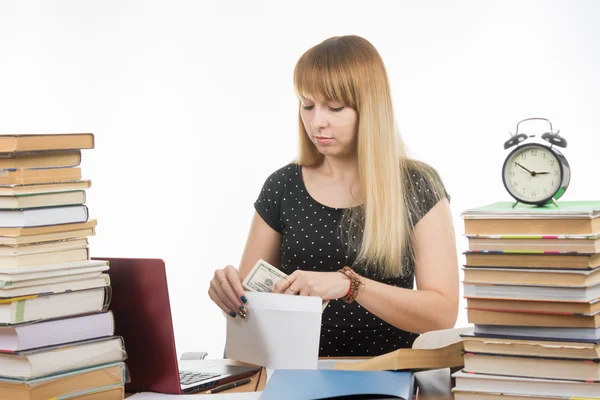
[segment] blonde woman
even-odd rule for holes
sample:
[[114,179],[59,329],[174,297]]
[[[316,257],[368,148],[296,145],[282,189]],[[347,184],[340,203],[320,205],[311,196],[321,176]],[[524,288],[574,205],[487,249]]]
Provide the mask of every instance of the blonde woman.
[[373,356],[410,346],[418,334],[428,331],[454,327],[458,309],[458,262],[448,197],[438,174],[428,165],[408,158],[395,124],[387,74],[382,59],[371,43],[357,35],[329,38],[309,50],[298,60],[294,73],[294,84],[299,100],[299,156],[296,161],[277,170],[267,178],[255,204],[255,212],[239,269],[229,266],[216,271],[209,289],[209,297],[231,317],[246,317],[245,298],[241,282],[260,257],[290,276],[275,286],[276,292],[294,295],[318,296],[331,301],[323,313],[319,356]]

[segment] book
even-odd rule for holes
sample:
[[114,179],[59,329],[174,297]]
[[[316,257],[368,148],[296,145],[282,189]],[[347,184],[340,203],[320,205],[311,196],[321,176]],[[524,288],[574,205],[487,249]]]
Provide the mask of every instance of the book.
[[600,343],[595,341],[562,341],[551,338],[527,339],[513,338],[489,335],[485,336],[479,336],[470,332],[461,335],[463,339],[464,351],[468,352],[531,356],[566,358],[576,358],[595,359],[600,358]]
[[533,268],[548,269],[552,268],[561,269],[592,269],[600,267],[600,254],[589,254],[585,255],[577,254],[560,254],[556,253],[532,254],[522,254],[499,252],[468,252],[465,252],[466,265],[470,267],[494,267]]
[[[78,394],[74,397],[70,396],[65,398],[65,400],[120,400],[124,398],[124,386],[119,385],[115,387],[107,388],[95,391],[91,391],[85,394]],[[61,400],[60,398],[55,400]]]
[[0,257],[17,256],[27,255],[31,254],[44,253],[62,250],[86,248],[88,245],[88,240],[85,238],[74,238],[76,239],[62,240],[58,241],[37,243],[20,245],[0,245]]
[[379,397],[412,400],[414,392],[414,375],[409,372],[379,371],[343,371],[322,369],[312,370],[282,370],[275,370],[261,396],[261,400],[302,400],[311,399],[316,400],[323,399],[346,398],[343,396],[360,396],[375,395]]
[[492,311],[467,309],[468,322],[473,324],[488,325],[507,325],[526,326],[549,327],[597,328],[600,327],[600,313],[589,315],[561,314],[537,313],[528,313],[509,311]]
[[574,328],[552,327],[507,326],[497,325],[484,325],[474,324],[474,333],[479,336],[496,337],[522,338],[529,339],[554,338],[554,340],[563,341],[600,341],[600,328]]
[[69,224],[86,222],[88,219],[88,208],[83,204],[78,206],[66,206],[16,210],[0,210],[0,227],[28,227],[52,225],[63,224]]
[[85,261],[89,259],[89,248],[77,248],[75,249],[68,249],[53,251],[12,256],[0,256],[0,270],[20,267],[41,266],[46,264],[51,265],[72,263]]
[[600,298],[600,285],[588,287],[571,287],[553,286],[511,285],[489,284],[474,284],[463,282],[464,298],[471,298],[505,299],[526,300],[568,301],[587,302]]
[[536,206],[519,203],[516,207],[512,208],[513,202],[499,202],[463,211],[460,216],[464,219],[465,235],[490,234],[512,235],[519,234],[555,235],[568,234],[595,234],[600,233],[600,201],[560,201],[557,208],[553,203],[543,206]]
[[[11,245],[30,243],[35,243],[66,239],[90,236],[95,234],[95,228],[98,220],[92,219],[85,222],[68,224],[54,225],[35,227],[22,227],[0,228],[0,244]],[[78,237],[79,232],[86,233]]]
[[[99,399],[123,399],[123,388],[126,378],[126,367],[123,362],[119,362],[54,375],[47,377],[24,381],[4,378],[0,378],[0,392],[12,400],[59,400],[97,393],[105,395]],[[104,392],[113,390],[120,391],[120,398],[116,395],[111,396]]]
[[21,169],[44,168],[54,168],[75,167],[80,165],[81,161],[81,151],[76,150],[74,151],[52,151],[32,153],[15,153],[11,158],[4,157],[0,157],[0,169]]
[[0,154],[4,157],[10,157],[17,153],[45,151],[58,150],[73,150],[90,149],[94,148],[94,135],[91,133],[74,133],[70,134],[28,134],[0,135]]
[[494,375],[527,377],[532,378],[555,379],[582,381],[589,381],[600,382],[600,359],[575,359],[540,357],[535,357],[515,355],[503,355],[487,353],[476,353],[470,352],[464,354],[464,371],[468,373],[493,374]]
[[126,357],[123,340],[120,336],[109,337],[59,345],[19,351],[12,353],[0,353],[0,376],[13,379],[28,380],[64,372],[123,361]]
[[[458,371],[451,375],[455,380],[456,385],[454,389],[455,399],[457,392],[478,392],[475,394],[487,395],[489,394],[494,395],[494,400],[505,400],[507,396],[515,395],[520,396],[519,400],[529,400],[532,396],[545,399],[549,397],[553,399],[558,396],[570,399],[576,396],[582,400],[585,398],[599,398],[600,388],[600,382],[580,382],[564,380],[551,380],[536,378],[530,378],[477,374],[472,374],[462,371]],[[486,397],[467,397],[470,399],[478,399]]]
[[492,235],[471,235],[466,238],[468,238],[468,247],[469,251],[498,251],[507,252],[530,253],[550,252],[557,253],[574,253],[589,254],[600,253],[600,235],[570,235],[552,236],[548,235],[544,236],[532,236],[526,237],[522,236]]
[[31,280],[75,275],[93,272],[105,271],[109,269],[108,262],[100,260],[86,260],[81,262],[60,264],[38,265],[23,267],[4,268],[0,270],[0,288],[8,288],[17,284],[17,282],[23,282],[26,287]]
[[451,329],[432,331],[422,334],[413,342],[412,348],[400,349],[362,361],[349,363],[345,362],[340,362],[335,365],[334,369],[339,370],[355,370],[359,371],[370,370],[418,370],[450,367],[451,368],[463,366],[463,358],[462,354],[463,348],[461,334],[469,331],[473,328],[455,328]]
[[28,323],[9,326],[0,326],[0,353],[14,353],[19,351],[38,348],[58,345],[66,343],[83,341],[96,338],[112,336],[114,333],[114,319],[111,311],[87,315],[53,320],[43,321],[36,323]]
[[12,196],[30,194],[48,193],[72,191],[89,189],[91,186],[91,180],[79,180],[81,181],[58,182],[52,183],[30,184],[8,185],[0,185],[0,196]]
[[[77,279],[81,275],[74,275],[67,277],[61,277],[60,281],[51,283],[43,282],[36,284],[31,284],[25,285],[21,282],[6,288],[0,288],[0,299],[18,298],[27,296],[56,294],[83,290],[110,286],[110,279],[108,274],[99,274],[99,275]],[[56,281],[59,278],[51,278]]]
[[464,282],[474,284],[493,284],[516,285],[542,285],[571,287],[592,286],[600,284],[600,267],[590,270],[566,270],[554,269],[498,268],[488,267],[484,268],[474,267],[463,267],[464,275]]
[[540,312],[540,313],[595,314],[600,312],[600,299],[596,299],[590,302],[561,302],[545,301],[523,300],[488,299],[470,298],[467,301],[467,308],[474,309],[498,311]]
[[110,299],[108,288],[103,287],[93,289],[46,295],[35,295],[4,299],[0,299],[0,325],[12,325],[26,322],[39,321],[83,314],[97,312],[106,310]]
[[71,181],[79,181],[82,176],[80,167],[71,167],[69,168],[35,169],[0,170],[0,185],[20,185],[29,184],[52,183]]
[[86,199],[86,192],[81,190],[79,191],[47,193],[28,195],[6,196],[0,196],[0,209],[17,209],[42,208],[56,206],[81,205],[85,203]]

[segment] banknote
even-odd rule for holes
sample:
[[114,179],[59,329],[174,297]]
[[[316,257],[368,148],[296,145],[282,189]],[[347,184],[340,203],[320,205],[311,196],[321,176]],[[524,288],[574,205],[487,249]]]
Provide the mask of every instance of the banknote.
[[260,292],[273,292],[275,284],[281,280],[286,278],[287,275],[265,261],[260,259],[255,265],[243,281],[242,285],[246,290]]
[[[273,292],[275,284],[281,280],[286,278],[288,275],[284,273],[270,264],[260,258],[258,261],[242,282],[242,285],[246,290],[258,292]],[[328,306],[329,300],[323,301],[322,311]]]

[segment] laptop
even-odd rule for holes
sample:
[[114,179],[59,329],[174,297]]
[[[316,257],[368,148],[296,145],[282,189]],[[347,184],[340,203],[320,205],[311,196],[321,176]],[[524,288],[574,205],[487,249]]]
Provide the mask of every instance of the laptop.
[[193,366],[193,371],[180,370],[175,345],[165,266],[164,260],[158,259],[107,258],[93,258],[97,260],[108,260],[111,268],[107,271],[110,276],[112,292],[111,302],[109,308],[113,313],[115,321],[115,334],[124,338],[127,357],[126,363],[130,379],[124,389],[129,392],[148,391],[171,394],[193,393],[206,390],[251,376],[259,372],[261,368],[256,366],[231,366],[209,360],[181,361]]

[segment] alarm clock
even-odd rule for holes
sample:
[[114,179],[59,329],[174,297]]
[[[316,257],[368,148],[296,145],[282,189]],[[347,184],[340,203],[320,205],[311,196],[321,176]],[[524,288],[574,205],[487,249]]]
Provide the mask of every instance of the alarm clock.
[[[566,158],[556,147],[566,148],[567,144],[566,140],[559,135],[559,131],[554,132],[550,121],[545,118],[527,118],[517,123],[516,131],[504,145],[505,150],[517,146],[507,155],[502,168],[502,180],[507,191],[515,200],[513,208],[519,203],[541,206],[550,203],[557,205],[556,201],[564,194],[569,185],[571,174],[570,168]],[[536,136],[519,132],[519,124],[533,120],[539,120],[548,121],[551,130],[542,134],[540,142],[531,142]],[[530,141],[525,144],[521,144],[526,140]]]

